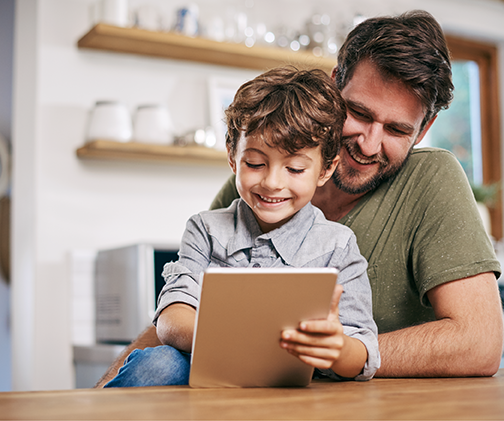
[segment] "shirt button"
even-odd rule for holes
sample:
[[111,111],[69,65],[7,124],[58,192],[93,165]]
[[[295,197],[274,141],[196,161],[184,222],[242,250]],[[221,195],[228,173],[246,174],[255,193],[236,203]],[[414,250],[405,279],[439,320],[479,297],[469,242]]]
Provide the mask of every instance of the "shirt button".
[[254,263],[253,266],[253,268],[258,268],[262,266],[258,263]]

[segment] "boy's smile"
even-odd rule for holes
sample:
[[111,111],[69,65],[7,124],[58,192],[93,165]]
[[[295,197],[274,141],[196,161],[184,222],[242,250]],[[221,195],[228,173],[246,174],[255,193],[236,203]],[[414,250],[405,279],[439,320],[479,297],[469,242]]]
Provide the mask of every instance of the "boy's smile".
[[311,200],[317,187],[323,185],[330,177],[336,165],[338,157],[327,171],[323,169],[320,147],[312,148],[304,148],[292,154],[278,148],[268,146],[261,135],[252,135],[247,137],[242,134],[237,146],[235,155],[228,158],[231,167],[236,176],[236,186],[241,197],[251,208],[263,232],[268,232],[282,225]]

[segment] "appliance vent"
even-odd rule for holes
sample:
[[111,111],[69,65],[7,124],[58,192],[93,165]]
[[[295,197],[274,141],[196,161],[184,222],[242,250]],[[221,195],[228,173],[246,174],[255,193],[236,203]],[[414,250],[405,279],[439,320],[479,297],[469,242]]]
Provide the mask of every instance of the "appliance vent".
[[120,324],[120,313],[121,303],[120,296],[113,294],[105,294],[97,296],[97,321],[104,324]]

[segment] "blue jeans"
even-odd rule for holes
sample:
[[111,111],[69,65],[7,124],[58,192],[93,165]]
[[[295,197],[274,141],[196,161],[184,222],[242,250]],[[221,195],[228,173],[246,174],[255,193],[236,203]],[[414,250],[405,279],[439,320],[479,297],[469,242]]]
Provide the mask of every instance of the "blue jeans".
[[154,348],[136,349],[126,359],[124,365],[120,369],[116,377],[106,384],[104,387],[131,387],[154,386],[177,385],[187,385],[189,380],[190,364],[191,355],[187,353],[180,351],[170,346],[163,345]]

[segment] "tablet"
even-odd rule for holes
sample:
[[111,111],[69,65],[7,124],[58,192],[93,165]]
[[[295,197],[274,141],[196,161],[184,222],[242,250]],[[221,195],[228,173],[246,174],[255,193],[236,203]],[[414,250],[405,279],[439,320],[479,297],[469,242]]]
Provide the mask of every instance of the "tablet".
[[301,387],[309,384],[313,373],[313,367],[307,365],[281,348],[279,344],[281,331],[288,328],[297,328],[300,321],[326,318],[329,312],[331,300],[337,279],[337,270],[333,268],[294,269],[290,268],[273,269],[259,268],[209,268],[202,274],[200,303],[197,312],[194,332],[189,383],[190,387]]

